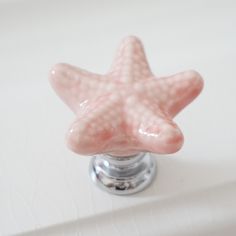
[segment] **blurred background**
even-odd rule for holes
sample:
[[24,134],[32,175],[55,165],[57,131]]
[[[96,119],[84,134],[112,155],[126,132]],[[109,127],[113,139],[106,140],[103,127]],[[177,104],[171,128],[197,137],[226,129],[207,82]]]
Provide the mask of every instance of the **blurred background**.
[[[212,138],[222,141],[221,145],[217,145],[217,149],[231,152],[233,147],[231,140],[235,139],[235,132],[231,132],[236,115],[232,101],[236,101],[235,88],[235,73],[236,49],[235,45],[236,33],[236,22],[235,18],[236,8],[235,2],[231,0],[221,1],[131,1],[90,1],[53,1],[32,1],[22,0],[12,1],[0,0],[0,7],[0,59],[1,63],[0,80],[1,87],[18,84],[23,87],[39,84],[46,90],[48,73],[52,65],[58,62],[67,62],[98,73],[106,73],[111,63],[116,47],[122,38],[130,34],[139,36],[143,41],[152,70],[157,75],[166,75],[187,69],[196,69],[204,76],[206,84],[203,96],[207,96],[200,99],[199,112],[209,110],[211,115],[205,116],[198,115],[199,122],[208,124],[208,131],[217,132]],[[209,137],[206,133],[202,138],[206,137],[205,144],[209,147]],[[5,100],[10,96],[10,101],[13,97],[8,93],[4,95]],[[223,125],[225,123],[233,122],[231,126]],[[21,104],[17,98],[15,104]],[[220,119],[216,122],[215,118],[220,116]]]
[[[159,164],[164,170],[160,173],[157,194],[171,195],[183,192],[187,192],[222,183],[236,181],[235,169],[236,165],[235,151],[236,147],[236,2],[232,0],[184,0],[176,1],[164,0],[129,1],[102,0],[98,1],[86,0],[50,0],[0,0],[0,193],[0,234],[21,233],[25,231],[39,228],[77,218],[77,211],[84,212],[79,216],[84,217],[86,209],[81,210],[81,201],[87,199],[86,188],[83,194],[76,190],[81,173],[87,179],[87,160],[78,160],[77,156],[66,149],[63,136],[73,118],[73,114],[55,95],[48,83],[48,74],[51,67],[57,62],[66,62],[97,73],[106,73],[110,66],[117,46],[124,36],[135,35],[142,39],[152,71],[158,76],[170,75],[183,70],[194,69],[201,73],[205,81],[205,88],[200,97],[177,117],[176,121],[182,129],[186,139],[183,149],[168,159],[161,159]],[[64,175],[67,176],[72,193],[67,196],[64,185]],[[69,199],[72,194],[76,200],[75,207]],[[75,168],[81,168],[85,169],[78,173]],[[178,158],[178,163],[171,159]],[[97,198],[96,191],[93,198]],[[103,197],[99,195],[103,204]]]

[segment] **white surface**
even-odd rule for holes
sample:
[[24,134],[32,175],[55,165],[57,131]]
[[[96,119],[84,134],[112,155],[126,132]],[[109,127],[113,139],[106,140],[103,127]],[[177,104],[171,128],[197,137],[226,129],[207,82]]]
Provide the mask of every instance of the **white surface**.
[[[0,1],[0,113],[0,235],[20,234],[25,235],[205,235],[235,235],[236,229],[236,142],[236,92],[236,46],[236,5],[234,1],[130,1]],[[143,41],[150,64],[154,72],[159,75],[165,75],[192,68],[200,71],[205,80],[205,88],[202,95],[190,106],[178,116],[176,120],[184,132],[186,140],[183,149],[178,153],[169,157],[158,157],[158,176],[153,185],[147,190],[139,194],[128,197],[111,196],[101,191],[91,184],[87,171],[89,157],[80,158],[66,149],[63,136],[73,118],[73,114],[55,95],[47,81],[48,71],[54,63],[64,61],[100,73],[105,73],[110,65],[119,41],[128,34],[138,35]]]

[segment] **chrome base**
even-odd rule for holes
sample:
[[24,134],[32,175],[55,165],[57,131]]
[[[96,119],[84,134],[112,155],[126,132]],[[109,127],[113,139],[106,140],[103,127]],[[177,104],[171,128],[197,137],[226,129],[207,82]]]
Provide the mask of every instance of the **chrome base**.
[[136,193],[141,191],[145,189],[153,180],[156,174],[156,162],[152,156],[148,153],[140,153],[133,156],[122,157],[118,157],[105,154],[96,156],[91,160],[90,164],[90,168],[89,172],[93,182],[99,187],[104,190],[112,194],[121,195],[127,195]]

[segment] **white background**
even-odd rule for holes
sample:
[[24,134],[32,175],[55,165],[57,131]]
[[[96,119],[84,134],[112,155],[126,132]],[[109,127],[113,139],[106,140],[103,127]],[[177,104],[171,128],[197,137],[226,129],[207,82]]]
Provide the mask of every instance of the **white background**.
[[[0,0],[0,200],[0,235],[20,234],[33,236],[32,229],[35,235],[199,235],[236,235],[236,90],[236,2],[232,1],[190,1],[185,0],[177,1],[106,1],[59,1]],[[178,116],[176,121],[182,129],[186,140],[183,149],[176,154],[165,157],[157,157],[158,167],[158,177],[149,189],[139,194],[129,197],[112,196],[102,192],[90,183],[87,170],[90,157],[79,157],[65,148],[64,135],[74,117],[72,113],[56,96],[50,87],[47,78],[51,66],[58,62],[67,62],[98,73],[106,73],[110,65],[117,46],[122,38],[130,34],[135,35],[142,39],[153,72],[157,75],[167,75],[188,69],[195,69],[201,73],[205,81],[205,88],[200,97]]]

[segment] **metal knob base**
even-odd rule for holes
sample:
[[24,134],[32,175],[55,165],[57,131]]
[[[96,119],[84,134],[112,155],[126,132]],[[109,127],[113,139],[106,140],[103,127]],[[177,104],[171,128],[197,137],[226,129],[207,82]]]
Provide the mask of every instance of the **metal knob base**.
[[148,153],[140,153],[133,156],[121,157],[113,156],[106,154],[101,155],[97,155],[91,160],[90,164],[90,168],[89,172],[93,182],[99,187],[104,190],[112,194],[119,195],[127,195],[136,193],[141,191],[151,184],[156,174],[156,162],[154,158]]

